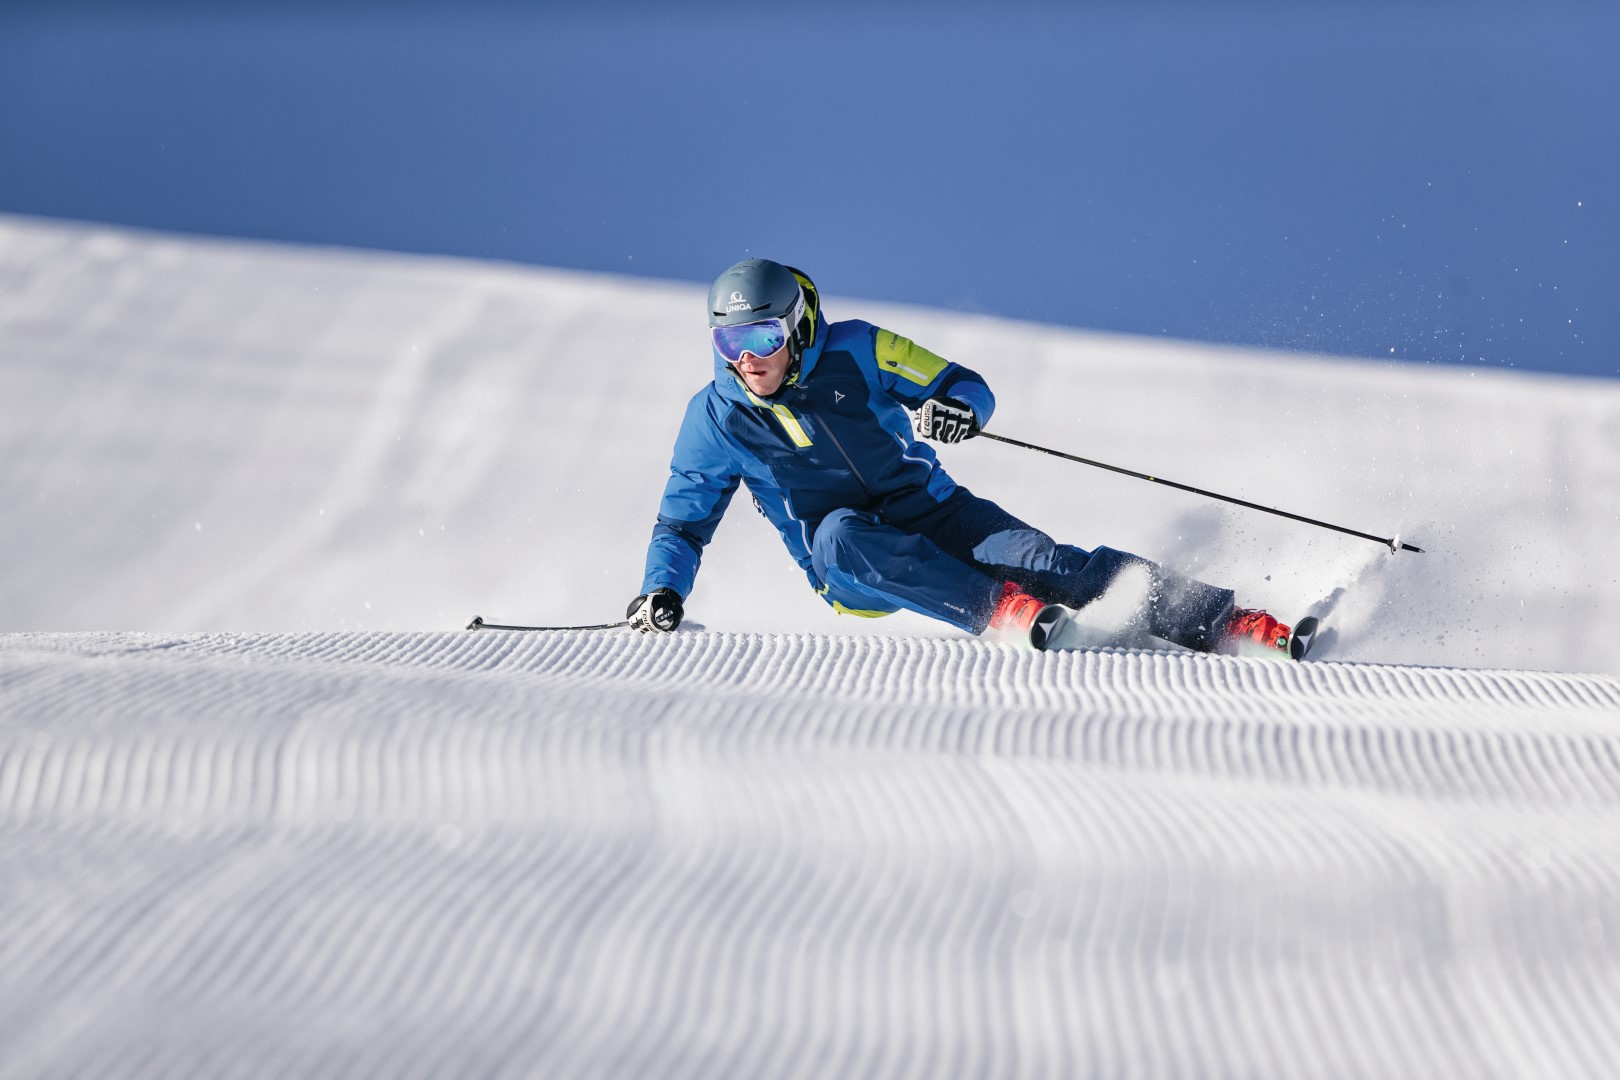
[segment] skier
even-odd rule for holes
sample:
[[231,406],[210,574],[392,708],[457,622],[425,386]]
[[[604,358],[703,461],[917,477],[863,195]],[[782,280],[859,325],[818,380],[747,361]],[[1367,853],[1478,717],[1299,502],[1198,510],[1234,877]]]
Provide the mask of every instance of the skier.
[[[796,269],[764,259],[748,259],[729,268],[712,283],[708,305],[715,377],[688,404],[649,548],[642,589],[626,611],[631,626],[644,632],[670,632],[678,626],[703,553],[740,482],[748,487],[757,509],[773,524],[819,595],[838,612],[874,618],[904,608],[945,621],[969,633],[1027,639],[1040,648],[1074,644],[1141,644],[1143,633],[1199,651],[1281,650],[1286,657],[1292,630],[1263,611],[1235,608],[1233,593],[1180,575],[1141,557],[1103,546],[1090,551],[1061,543],[952,481],[921,437],[949,445],[977,435],[993,416],[994,396],[981,376],[885,329],[857,319],[828,324],[812,279]],[[1114,610],[1101,638],[1074,638],[1091,604]]]

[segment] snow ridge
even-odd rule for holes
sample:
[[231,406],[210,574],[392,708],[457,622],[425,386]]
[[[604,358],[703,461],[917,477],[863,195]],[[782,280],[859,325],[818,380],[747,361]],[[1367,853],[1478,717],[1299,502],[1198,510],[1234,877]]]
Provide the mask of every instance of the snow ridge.
[[21,1075],[1068,1075],[1604,1075],[1620,1051],[1606,1005],[1620,998],[1620,863],[1620,679],[1594,676],[1278,662],[1118,650],[1046,656],[968,640],[704,633],[29,634],[0,636],[0,861],[10,882],[0,923],[0,1072]]

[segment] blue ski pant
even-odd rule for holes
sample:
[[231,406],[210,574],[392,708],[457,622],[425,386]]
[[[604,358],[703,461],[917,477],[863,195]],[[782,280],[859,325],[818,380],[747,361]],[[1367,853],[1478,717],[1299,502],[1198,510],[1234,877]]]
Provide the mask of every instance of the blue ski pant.
[[948,622],[974,635],[985,630],[1007,580],[1039,599],[1079,608],[1100,596],[1124,569],[1135,566],[1147,569],[1151,586],[1142,616],[1150,634],[1202,652],[1213,649],[1233,608],[1233,593],[1181,575],[1138,556],[1102,546],[1090,551],[1060,543],[994,504],[959,487],[949,498],[923,506],[885,507],[882,513],[845,508],[827,515],[815,530],[812,546],[813,567],[825,586],[824,599],[849,610],[887,614],[903,608]]

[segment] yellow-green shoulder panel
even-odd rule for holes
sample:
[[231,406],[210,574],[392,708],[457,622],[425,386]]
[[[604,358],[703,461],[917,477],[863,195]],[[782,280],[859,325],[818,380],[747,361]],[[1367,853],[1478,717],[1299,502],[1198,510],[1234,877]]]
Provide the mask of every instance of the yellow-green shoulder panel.
[[895,373],[921,387],[932,383],[947,366],[949,362],[906,338],[880,328],[876,333],[875,352],[877,361],[881,369]]

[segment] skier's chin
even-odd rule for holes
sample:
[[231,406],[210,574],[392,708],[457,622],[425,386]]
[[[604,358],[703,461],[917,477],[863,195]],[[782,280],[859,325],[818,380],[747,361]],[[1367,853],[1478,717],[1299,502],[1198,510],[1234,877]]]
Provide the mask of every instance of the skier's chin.
[[742,373],[744,382],[748,389],[756,395],[762,397],[769,397],[780,389],[782,379],[768,374],[752,375],[746,371]]

